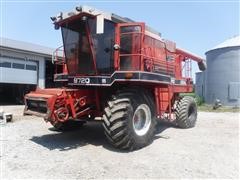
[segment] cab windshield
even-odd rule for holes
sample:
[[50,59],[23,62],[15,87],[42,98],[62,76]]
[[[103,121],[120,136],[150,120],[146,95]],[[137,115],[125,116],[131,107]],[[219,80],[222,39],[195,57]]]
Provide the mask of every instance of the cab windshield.
[[65,53],[68,69],[69,74],[92,75],[99,73],[100,74],[110,74],[113,70],[114,65],[113,54],[114,36],[115,32],[114,27],[114,23],[110,22],[111,21],[104,20],[104,34],[96,34],[96,19],[94,18],[87,17],[79,19],[67,23],[62,26],[62,34],[64,46]]

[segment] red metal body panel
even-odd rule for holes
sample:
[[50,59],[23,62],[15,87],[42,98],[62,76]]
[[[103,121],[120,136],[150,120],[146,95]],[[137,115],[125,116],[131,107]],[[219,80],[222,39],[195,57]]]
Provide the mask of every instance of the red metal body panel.
[[[166,46],[166,43],[162,41],[150,36],[145,34],[145,23],[125,23],[123,24],[118,24],[116,31],[116,43],[121,45],[121,35],[126,34],[136,35],[139,32],[124,33],[120,33],[122,27],[137,26],[141,26],[142,31],[140,32],[141,36],[141,48],[137,51],[133,48],[131,54],[121,54],[119,51],[115,52],[115,64],[116,70],[121,70],[120,63],[120,58],[126,56],[131,57],[132,63],[131,71],[137,70],[144,71],[153,72],[155,67],[159,67],[159,73],[163,73],[172,77],[177,80],[181,80],[186,84],[182,85],[178,85],[171,83],[167,85],[163,85],[159,84],[158,86],[154,88],[156,111],[158,116],[162,116],[163,114],[168,113],[171,119],[172,107],[174,100],[175,96],[173,95],[183,92],[192,92],[193,88],[191,82],[191,59],[198,62],[204,60],[181,49],[176,49],[171,52]],[[132,47],[134,47],[134,41],[132,41]],[[135,57],[140,57],[139,59]]]

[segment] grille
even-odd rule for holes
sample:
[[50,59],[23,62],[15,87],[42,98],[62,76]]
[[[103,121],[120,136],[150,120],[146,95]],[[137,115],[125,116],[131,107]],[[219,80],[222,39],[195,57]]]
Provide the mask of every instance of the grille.
[[27,100],[27,104],[28,110],[37,112],[41,113],[45,113],[46,115],[47,111],[47,102],[42,100],[37,100],[27,99],[26,102]]

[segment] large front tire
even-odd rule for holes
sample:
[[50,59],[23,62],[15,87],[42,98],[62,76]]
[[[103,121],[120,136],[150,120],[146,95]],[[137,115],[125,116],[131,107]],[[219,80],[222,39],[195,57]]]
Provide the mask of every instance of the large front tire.
[[108,101],[108,104],[104,111],[103,119],[104,121],[103,125],[105,132],[106,137],[113,146],[119,149],[134,150],[141,148],[151,143],[155,134],[155,126],[156,124],[155,119],[155,115],[154,111],[155,107],[151,96],[146,93],[142,91],[127,90],[125,91],[120,91],[116,93],[110,101]]
[[177,104],[176,109],[176,123],[178,127],[183,128],[191,128],[195,126],[197,118],[197,106],[195,101],[192,97],[188,96],[184,96]]

